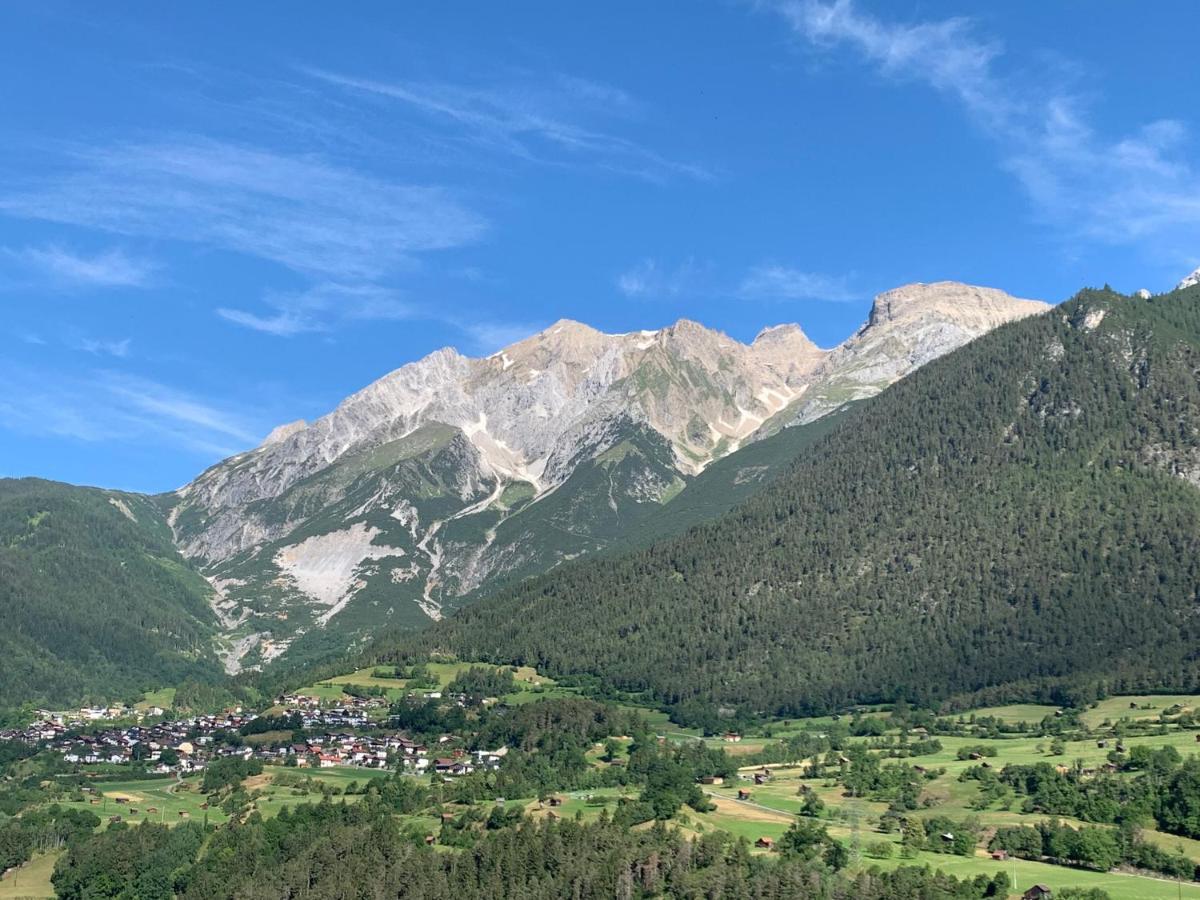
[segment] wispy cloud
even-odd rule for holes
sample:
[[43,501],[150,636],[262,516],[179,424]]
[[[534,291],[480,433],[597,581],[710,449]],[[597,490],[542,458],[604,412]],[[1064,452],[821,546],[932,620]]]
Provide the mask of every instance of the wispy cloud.
[[193,429],[246,444],[254,444],[257,438],[246,422],[240,417],[175,389],[139,377],[110,373],[101,380],[102,386],[114,397],[128,404],[131,409],[176,428]]
[[740,298],[754,300],[778,300],[791,301],[812,300],[834,302],[848,302],[860,299],[862,295],[852,290],[846,277],[803,271],[783,265],[767,264],[753,267],[742,280],[735,293]]
[[164,445],[213,457],[227,456],[258,443],[258,432],[249,415],[152,380],[101,369],[77,376],[3,363],[0,369],[0,427],[19,433],[56,436],[88,442]]
[[821,49],[848,48],[887,77],[926,85],[959,103],[974,123],[997,144],[1004,167],[1018,178],[1041,219],[1069,236],[1129,243],[1171,236],[1192,252],[1200,234],[1200,175],[1184,153],[1187,133],[1182,123],[1171,119],[1149,122],[1128,135],[1104,137],[1093,126],[1068,77],[1060,71],[1038,73],[1036,84],[1018,83],[999,69],[1006,50],[999,41],[981,34],[975,22],[963,17],[905,24],[886,20],[859,9],[852,0],[784,0],[770,5],[784,16],[795,33]]
[[355,321],[412,319],[424,315],[420,310],[403,300],[396,291],[374,285],[344,285],[324,283],[305,291],[293,293],[269,292],[263,301],[268,311],[264,314],[241,309],[223,307],[216,309],[219,316],[238,325],[280,337],[289,337],[305,333],[330,331],[341,325]]
[[515,157],[527,162],[554,165],[587,165],[655,181],[676,177],[707,179],[712,175],[701,165],[673,160],[630,138],[592,126],[581,125],[577,119],[582,111],[597,116],[625,116],[638,109],[638,104],[622,89],[567,75],[531,80],[507,87],[462,85],[443,82],[371,79],[315,68],[304,68],[302,72],[325,83],[362,94],[385,98],[402,105],[440,127],[454,130],[460,140],[478,148]]
[[421,321],[441,324],[457,330],[464,338],[462,348],[465,352],[487,354],[529,336],[539,330],[543,325],[494,319],[484,315],[467,314],[451,305],[431,303],[417,304],[406,299],[397,291],[375,285],[344,285],[324,283],[302,292],[286,293],[268,293],[263,300],[263,310],[258,312],[224,307],[217,309],[217,314],[231,323],[277,337],[287,338],[304,334],[333,332],[357,322]]
[[615,284],[618,290],[627,297],[638,299],[671,299],[693,295],[709,295],[712,291],[712,265],[689,258],[677,265],[668,265],[648,257],[617,276]]
[[617,291],[632,299],[665,300],[729,297],[760,301],[783,301],[816,300],[835,302],[846,302],[862,298],[862,294],[852,290],[847,277],[812,272],[774,263],[764,263],[750,267],[740,279],[719,273],[712,263],[689,258],[676,265],[666,264],[648,257],[616,277]]
[[130,257],[123,250],[115,249],[92,255],[74,252],[55,245],[4,250],[4,254],[22,268],[30,270],[57,285],[108,287],[143,287],[148,285],[159,267],[153,261]]
[[413,254],[460,246],[481,237],[488,223],[442,188],[394,183],[308,156],[292,156],[211,140],[186,138],[167,142],[118,145],[100,149],[79,149],[59,161],[63,171],[35,179],[0,178],[0,213],[96,228],[119,234],[192,241],[277,262],[298,272],[343,279],[374,279],[408,262]]
[[108,340],[84,338],[79,343],[80,349],[95,355],[108,355],[120,358],[128,357],[132,339],[127,337],[119,340]]

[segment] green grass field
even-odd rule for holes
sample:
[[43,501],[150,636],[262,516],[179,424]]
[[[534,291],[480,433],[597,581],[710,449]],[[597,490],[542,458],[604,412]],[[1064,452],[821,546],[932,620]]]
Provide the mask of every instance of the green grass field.
[[[1200,897],[1200,885],[1131,874],[1095,872],[1030,861],[993,861],[980,849],[974,858],[922,852],[912,860],[899,858],[898,836],[877,832],[878,819],[887,810],[887,803],[844,796],[844,788],[833,778],[801,778],[801,767],[773,767],[773,778],[759,786],[746,779],[735,779],[708,791],[718,805],[717,811],[701,814],[685,811],[680,823],[688,832],[719,828],[752,841],[762,837],[779,838],[801,806],[800,786],[816,792],[827,806],[822,820],[834,837],[861,848],[883,839],[897,845],[893,858],[878,860],[863,856],[859,866],[927,865],[964,878],[1004,869],[1023,891],[1035,882],[1059,888],[1073,886],[1102,888],[1114,898]],[[987,744],[998,752],[987,760],[997,770],[1009,764],[1048,763],[1052,765],[1099,767],[1117,743],[1113,737],[1104,738],[1104,748],[1097,738],[1066,740],[1063,754],[1052,754],[1050,737],[1030,735],[989,740],[972,737],[938,736],[942,749],[936,753],[902,760],[942,773],[923,784],[923,796],[929,797],[933,805],[912,812],[916,816],[979,817],[985,829],[1002,825],[1035,824],[1049,816],[1020,812],[1021,800],[1013,795],[982,810],[976,808],[980,790],[976,782],[959,782],[958,775],[980,762],[956,758],[960,747]],[[1175,704],[1187,707],[1195,697],[1164,696],[1135,698],[1114,698],[1089,711],[1096,727],[1107,718],[1114,722],[1130,703],[1152,704],[1155,709],[1137,711],[1156,721],[1160,712]],[[1174,747],[1184,756],[1198,752],[1196,732],[1171,729],[1161,733],[1123,738],[1126,749],[1141,745]],[[1008,721],[1039,722],[1055,708],[1030,704],[975,710],[976,715],[993,715]],[[1150,830],[1143,831],[1144,840],[1200,862],[1200,842]],[[706,743],[740,749],[759,742],[755,737],[731,746],[716,739],[706,739]],[[751,792],[748,803],[735,800],[738,788]],[[1078,826],[1086,823],[1058,816],[1063,823]],[[677,740],[694,739],[688,734],[676,732]]]
[[585,820],[596,819],[604,809],[611,815],[615,809],[620,798],[635,798],[639,792],[634,788],[604,788],[586,791],[561,792],[557,795],[565,801],[559,807],[542,806],[537,799],[522,804],[527,813],[539,818],[545,817],[551,812],[560,817],[573,819],[578,813]]
[[[872,866],[889,869],[905,865],[926,865],[960,878],[972,878],[981,874],[992,876],[999,871],[1004,871],[1014,883],[1012,896],[1017,896],[1034,884],[1044,884],[1056,890],[1068,887],[1098,888],[1104,890],[1115,900],[1174,900],[1178,897],[1200,899],[1200,885],[1118,873],[1101,873],[1043,863],[1019,860],[996,861],[984,856],[967,857],[921,852],[912,859],[893,858],[884,860],[864,859],[861,866],[868,869]],[[879,836],[872,835],[868,840],[876,840]]]
[[[808,781],[827,803],[829,817],[823,820],[832,836],[852,846],[856,841],[860,849],[883,840],[895,845],[892,858],[876,859],[862,855],[858,868],[892,868],[902,865],[928,866],[960,877],[989,876],[1003,869],[1022,891],[1037,882],[1056,888],[1071,886],[1103,888],[1116,900],[1187,897],[1200,898],[1200,885],[1118,873],[1099,873],[1026,860],[995,861],[980,851],[975,857],[963,857],[922,851],[912,858],[900,858],[899,835],[879,833],[874,827],[879,815],[887,808],[886,804],[841,797],[841,788],[820,785],[819,781]],[[681,825],[690,832],[718,828],[753,842],[762,836],[777,840],[786,830],[799,803],[793,794],[801,779],[781,772],[769,785],[740,785],[751,792],[751,803],[740,803],[734,799],[737,784],[711,790],[710,795],[719,806],[716,812],[699,814],[688,810],[681,818]],[[1192,858],[1200,858],[1200,843],[1153,832],[1146,832],[1145,838],[1172,850],[1180,845]],[[1036,822],[1045,816],[987,812],[980,814],[986,824]],[[928,810],[928,814],[964,815],[947,804]],[[777,812],[764,811],[760,806],[766,806]]]
[[971,711],[977,717],[993,717],[1008,723],[1018,723],[1022,722],[1033,724],[1041,722],[1046,716],[1054,714],[1059,708],[1054,706],[1035,704],[1011,704],[1009,705],[981,708]]
[[146,692],[143,696],[142,700],[135,704],[135,708],[143,711],[151,707],[156,706],[165,709],[170,709],[173,705],[176,693],[176,688],[172,687],[168,687],[153,691]]
[[[410,688],[406,679],[399,678],[378,677],[374,674],[379,667],[372,666],[342,675],[299,689],[298,694],[314,697],[324,701],[338,701],[346,696],[342,688],[349,685],[367,688],[383,688],[388,699],[393,701],[402,698],[412,691],[426,691],[434,688]],[[557,687],[553,680],[539,674],[533,667],[517,667],[513,675],[518,684],[518,690],[501,698],[509,704],[525,703],[554,696],[570,696],[575,692]],[[502,668],[483,663],[451,662],[447,663],[430,663],[426,665],[427,671],[438,679],[438,689],[444,689],[461,673],[473,667]]]
[[62,852],[50,852],[35,856],[31,861],[4,875],[0,880],[0,900],[19,900],[19,898],[52,898],[56,896],[51,880],[55,864]]
[[1091,728],[1097,727],[1106,719],[1115,722],[1123,718],[1134,720],[1156,720],[1163,711],[1176,704],[1190,710],[1200,706],[1200,695],[1135,695],[1112,697],[1100,701],[1094,709],[1088,709],[1082,716],[1083,721]]
[[[208,798],[200,792],[200,776],[193,776],[179,783],[171,779],[143,779],[99,783],[94,786],[98,794],[81,801],[67,801],[63,805],[92,811],[102,819],[102,828],[107,827],[109,816],[119,816],[130,824],[148,821],[169,824],[192,821],[220,824],[228,821],[228,815],[215,804],[203,809]],[[273,784],[274,777],[285,773],[335,786],[343,790],[352,782],[363,784],[379,773],[351,767],[337,767],[325,769],[301,769],[267,766],[262,775],[249,778],[243,784],[253,799],[253,809],[268,817],[275,815],[284,807],[309,802],[319,802],[322,796],[319,791],[300,789]],[[359,795],[335,796],[334,801],[358,802]]]

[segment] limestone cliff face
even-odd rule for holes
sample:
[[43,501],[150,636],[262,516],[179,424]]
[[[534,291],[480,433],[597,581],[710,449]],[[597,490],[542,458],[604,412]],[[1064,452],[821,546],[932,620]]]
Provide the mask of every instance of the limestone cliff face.
[[852,400],[869,396],[928,361],[1003,323],[1046,309],[1046,304],[1011,297],[1000,291],[947,282],[898,288],[877,297],[868,322],[841,346],[821,350],[794,324],[765,329],[750,345],[686,319],[659,330],[610,335],[566,319],[487,358],[469,358],[448,347],[398,369],[349,397],[321,419],[279,426],[260,447],[214,466],[178,492],[170,520],[182,552],[205,567],[222,593],[221,617],[243,631],[235,642],[244,654],[266,646],[276,654],[307,629],[354,618],[360,627],[402,616],[397,607],[436,617],[444,604],[502,575],[536,571],[603,546],[630,518],[665,500],[712,461],[780,427],[812,420]]
[[867,322],[851,337],[830,352],[810,376],[811,385],[802,402],[796,405],[786,424],[812,421],[851,401],[873,396],[895,381],[924,364],[959,347],[1002,324],[1047,310],[1049,305],[1040,301],[1015,298],[999,290],[949,282],[909,284],[877,295]]

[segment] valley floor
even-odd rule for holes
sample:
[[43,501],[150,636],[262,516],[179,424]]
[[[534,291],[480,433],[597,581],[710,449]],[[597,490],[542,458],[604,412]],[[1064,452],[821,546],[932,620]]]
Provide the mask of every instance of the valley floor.
[[[1114,760],[1171,747],[1182,760],[1196,753],[1199,731],[1191,711],[1200,708],[1200,696],[1156,695],[1107,698],[1061,721],[1062,709],[1032,704],[1000,706],[927,720],[931,728],[899,726],[887,709],[858,710],[852,715],[764,722],[737,734],[709,735],[673,723],[664,713],[627,702],[623,709],[640,717],[667,748],[697,745],[734,761],[729,776],[700,786],[711,809],[678,808],[668,825],[691,837],[721,831],[746,840],[758,855],[771,855],[806,812],[848,851],[848,870],[921,865],[962,878],[1005,873],[1017,894],[1034,884],[1099,888],[1115,899],[1200,897],[1200,884],[1140,871],[1098,871],[1031,859],[994,859],[987,845],[997,828],[1018,825],[1036,826],[1052,817],[1072,828],[1098,827],[1078,819],[1030,811],[1027,798],[1006,788],[985,799],[981,780],[963,776],[982,767],[999,774],[1007,766],[1045,766],[1087,781],[1091,773],[1118,773]],[[426,706],[465,731],[425,734],[429,756],[448,756],[443,772],[415,766],[415,758],[395,761],[410,773],[403,779],[435,798],[398,817],[404,826],[446,852],[470,844],[470,834],[498,811],[535,819],[612,817],[643,796],[644,785],[621,777],[634,749],[632,739],[620,734],[585,747],[586,778],[601,786],[561,791],[549,798],[545,791],[479,800],[462,793],[449,759],[470,760],[471,722],[494,708],[515,711],[537,704],[568,701],[580,695],[529,668],[512,670],[461,662],[430,662],[410,678],[380,667],[350,672],[301,689],[261,713],[283,717],[295,711],[288,703],[315,704],[304,709],[335,709],[368,692],[400,709]],[[388,778],[390,773],[346,764],[301,768],[268,763],[257,773],[236,780],[236,794],[203,792],[204,772],[121,776],[122,767],[77,765],[52,776],[84,787],[53,791],[44,803],[96,814],[103,832],[115,822],[219,825],[256,814],[269,819],[284,809],[324,800],[358,803],[372,778]],[[903,816],[919,823],[933,818],[974,822],[980,839],[962,855],[905,847],[899,830],[883,828],[895,798],[853,795],[847,786],[848,758],[812,757],[785,759],[784,741],[827,740],[834,733],[843,735],[836,752],[876,754],[883,769],[900,764],[922,772],[919,800]],[[57,855],[43,854],[8,874],[0,884],[0,897],[53,896],[49,880]],[[1139,839],[1200,868],[1200,840],[1164,833],[1150,824],[1141,830]],[[466,679],[499,677],[506,689],[478,704],[452,690]],[[248,734],[244,741],[256,750],[297,740],[290,728]],[[385,706],[371,713],[372,719],[345,731],[379,733],[390,725]],[[806,797],[819,798],[815,820],[806,808]],[[170,692],[154,693],[154,703],[170,704]]]

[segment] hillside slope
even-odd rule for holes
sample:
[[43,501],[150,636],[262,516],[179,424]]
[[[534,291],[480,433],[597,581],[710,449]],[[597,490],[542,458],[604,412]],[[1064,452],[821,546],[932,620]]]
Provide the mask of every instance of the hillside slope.
[[1131,687],[1196,683],[1200,554],[1200,294],[1199,286],[1144,300],[1089,290],[1048,314],[1010,324],[927,366],[842,417],[831,433],[803,451],[786,474],[735,512],[660,545],[616,559],[575,564],[472,607],[429,631],[420,646],[451,649],[467,657],[533,664],[552,673],[589,672],[682,708],[717,704],[782,713],[831,709],[849,702],[900,697],[926,702],[961,693],[1087,677]]
[[212,590],[181,558],[171,543],[170,531],[152,500],[142,496],[31,479],[0,479],[0,664],[0,707],[28,702],[54,705],[77,704],[89,698],[135,697],[144,690],[194,677],[216,679],[221,673],[210,648],[217,621],[207,602]]

